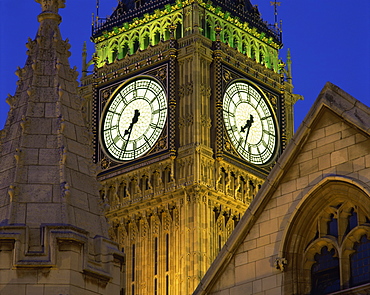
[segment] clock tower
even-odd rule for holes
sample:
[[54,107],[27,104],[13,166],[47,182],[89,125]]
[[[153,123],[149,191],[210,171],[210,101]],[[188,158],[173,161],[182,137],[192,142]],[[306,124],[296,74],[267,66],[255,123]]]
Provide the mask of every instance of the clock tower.
[[140,0],[136,1],[122,0],[109,18],[94,22],[92,38],[95,46],[93,74],[83,75],[80,93],[86,100],[86,115],[92,131],[95,151],[94,159],[99,165],[98,179],[101,184],[101,199],[106,209],[106,216],[110,224],[110,237],[118,242],[126,257],[125,278],[121,294],[191,294],[213,261],[261,186],[293,132],[293,106],[298,96],[292,94],[290,66],[287,71],[277,56],[282,45],[281,34],[277,27],[267,25],[261,18],[257,8],[247,0],[208,1],[198,0]]

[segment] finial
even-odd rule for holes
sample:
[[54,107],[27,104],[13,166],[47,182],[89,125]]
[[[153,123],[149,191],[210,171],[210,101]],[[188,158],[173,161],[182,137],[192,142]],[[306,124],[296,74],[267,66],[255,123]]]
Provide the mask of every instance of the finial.
[[221,36],[220,34],[222,30],[222,28],[217,24],[215,28],[216,41],[220,41],[221,40]]
[[291,84],[292,78],[292,66],[291,68],[292,62],[291,57],[290,48],[288,48],[287,53],[287,63],[286,61],[287,67],[287,79]]
[[58,10],[65,7],[65,0],[34,0],[38,3],[41,4],[42,8],[42,12],[47,12],[58,13]]
[[86,41],[84,41],[83,46],[83,53],[86,53],[87,51]]
[[61,22],[61,18],[58,12],[60,8],[64,8],[65,6],[65,0],[34,0],[38,3],[41,4],[42,8],[42,12],[38,17],[38,21],[40,22],[44,20],[45,19],[52,19],[57,20],[59,24]]
[[275,22],[275,27],[277,30],[278,26],[278,11],[277,7],[281,5],[281,2],[274,1],[270,1],[271,6],[274,6],[274,10]]
[[100,0],[97,0],[96,3],[96,15],[98,19],[99,17],[99,12],[100,4]]
[[84,41],[82,52],[82,77],[86,77],[87,73],[87,68],[88,66],[86,62],[87,54],[87,50],[86,41]]
[[176,27],[176,25],[170,24],[168,27],[168,28],[170,32],[170,38],[173,39],[175,38],[175,32],[174,34]]

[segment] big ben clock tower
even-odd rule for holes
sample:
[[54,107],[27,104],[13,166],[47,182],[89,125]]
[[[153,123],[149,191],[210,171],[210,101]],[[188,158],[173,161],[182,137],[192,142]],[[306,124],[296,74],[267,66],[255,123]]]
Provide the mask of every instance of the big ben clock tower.
[[93,74],[83,76],[80,92],[87,99],[95,150],[94,159],[100,166],[98,178],[102,185],[101,196],[110,225],[110,237],[118,242],[126,257],[125,283],[122,287],[122,294],[165,294],[172,295],[192,293],[252,200],[291,136],[293,128],[292,113],[295,97],[291,92],[292,86],[284,77],[285,68],[277,57],[282,46],[280,33],[262,21],[257,8],[247,0],[208,1],[198,0],[130,1],[121,1],[111,16],[94,24],[92,37],[95,47]]

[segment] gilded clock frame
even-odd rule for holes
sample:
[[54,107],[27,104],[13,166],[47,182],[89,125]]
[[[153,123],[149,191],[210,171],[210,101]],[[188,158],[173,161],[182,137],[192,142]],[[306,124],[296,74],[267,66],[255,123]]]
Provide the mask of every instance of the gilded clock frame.
[[[282,118],[283,100],[282,94],[279,90],[280,84],[275,85],[275,87],[266,84],[259,77],[253,76],[248,74],[248,69],[235,69],[226,64],[220,59],[216,59],[214,65],[214,77],[215,89],[214,93],[215,101],[215,120],[217,128],[214,131],[216,140],[214,145],[215,149],[216,158],[227,162],[257,174],[264,178],[272,168],[278,157],[282,152],[282,136],[284,133],[284,123]],[[261,165],[251,163],[241,157],[239,153],[235,150],[228,137],[224,122],[223,113],[223,96],[228,85],[237,80],[241,80],[246,81],[260,91],[269,107],[275,118],[277,140],[274,152],[269,161]]]
[[[175,79],[172,62],[164,62],[159,66],[144,71],[135,71],[132,73],[117,73],[117,78],[109,83],[105,83],[99,88],[94,89],[96,98],[95,109],[96,115],[95,128],[93,128],[95,153],[94,154],[94,161],[100,164],[102,171],[100,174],[110,173],[116,170],[123,171],[130,171],[138,165],[143,165],[143,163],[159,161],[171,157],[175,150],[174,146],[175,138],[175,129],[170,126],[175,119],[175,110],[176,104],[172,102],[175,96],[174,91],[175,87],[173,85]],[[103,109],[116,89],[129,80],[147,76],[159,82],[166,92],[167,106],[167,118],[163,129],[159,138],[150,151],[149,151],[139,158],[123,162],[113,159],[105,154],[100,143],[100,128],[99,124],[101,119]]]
[[[271,105],[263,91],[254,83],[245,79],[232,79],[226,86],[223,92],[223,115],[225,132],[227,135],[228,142],[237,154],[253,165],[264,166],[268,165],[275,156],[278,143],[278,126],[276,116]],[[269,130],[266,130],[268,139],[267,146],[261,151],[261,155],[259,158],[251,149],[255,147],[259,151],[258,144],[249,144],[245,138],[245,145],[248,145],[250,150],[248,152],[246,147],[240,147],[240,140],[236,138],[235,132],[239,130],[230,130],[231,127],[235,128],[237,126],[231,126],[232,121],[231,119],[227,120],[226,113],[230,113],[225,108],[226,95],[228,95],[228,91],[233,84],[242,84],[247,85],[249,93],[249,87],[258,95],[259,101],[257,105],[259,105],[261,100],[265,108],[262,107],[263,115],[270,114],[266,117],[269,119],[267,125]],[[257,110],[257,106],[253,106],[252,100],[247,104],[252,107],[259,117],[260,115]],[[233,97],[229,97],[229,107]],[[245,130],[251,128],[251,126],[245,126]],[[272,127],[273,129],[273,134],[270,134]],[[271,140],[273,140],[273,147],[271,144]],[[271,150],[267,147],[271,145]],[[251,98],[255,98],[252,94]],[[261,133],[264,133],[264,128]],[[236,146],[237,141],[238,145]],[[233,96],[235,96],[235,92]]]
[[[158,141],[165,127],[168,116],[168,95],[162,83],[153,77],[145,75],[139,75],[127,80],[117,87],[111,95],[102,112],[99,125],[99,142],[105,155],[114,161],[121,162],[125,162],[135,160],[151,152]],[[119,101],[125,100],[121,93],[126,90],[130,93],[137,89],[138,85],[137,82],[141,83],[141,81],[153,81],[148,83],[149,86],[154,81],[155,88],[148,88],[158,102],[159,107],[157,119],[155,123],[152,122],[153,118],[153,114],[151,114],[151,122],[149,125],[156,124],[149,136],[144,143],[136,147],[137,140],[131,140],[133,145],[132,150],[127,150],[127,146],[131,142],[127,139],[126,147],[124,151],[119,148],[113,137],[112,131],[108,132],[102,127],[106,125],[109,118],[112,120],[117,116],[122,116],[114,113],[118,106],[116,102]],[[129,105],[138,99],[135,97],[126,102],[126,105],[122,111]],[[118,131],[116,135],[118,142],[123,139],[123,135]],[[154,100],[148,104],[151,107]],[[110,145],[108,146],[108,142],[110,139]],[[112,109],[115,105],[116,109]],[[131,131],[127,135],[131,135]],[[138,112],[139,116],[140,118],[140,112]],[[137,149],[137,156],[135,149]],[[114,146],[111,149],[110,146]]]

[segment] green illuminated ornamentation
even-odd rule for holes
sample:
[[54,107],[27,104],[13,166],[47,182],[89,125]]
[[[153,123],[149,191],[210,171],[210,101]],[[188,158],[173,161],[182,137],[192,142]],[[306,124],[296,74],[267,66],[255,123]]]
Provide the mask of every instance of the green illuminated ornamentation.
[[138,49],[143,50],[149,46],[153,46],[162,40],[169,40],[169,26],[174,24],[177,28],[174,35],[176,39],[183,37],[184,31],[191,30],[191,27],[183,28],[184,17],[183,12],[184,7],[196,3],[205,8],[201,23],[200,32],[209,39],[215,40],[215,32],[214,28],[219,25],[222,29],[221,34],[221,41],[236,49],[255,61],[264,65],[268,68],[278,72],[278,50],[281,46],[270,37],[266,37],[264,32],[260,33],[247,22],[243,22],[237,17],[233,17],[229,12],[225,12],[218,6],[213,6],[211,2],[200,0],[179,0],[173,5],[168,4],[162,9],[157,9],[153,14],[146,13],[143,17],[134,19],[130,22],[126,22],[122,25],[114,28],[110,31],[103,34],[95,38],[97,57],[97,66],[101,67],[107,62],[112,63],[116,58],[121,59],[128,54],[134,54]]
[[171,12],[172,8],[171,10],[171,6],[172,5],[168,4],[164,6],[166,7],[165,8],[167,12]]

